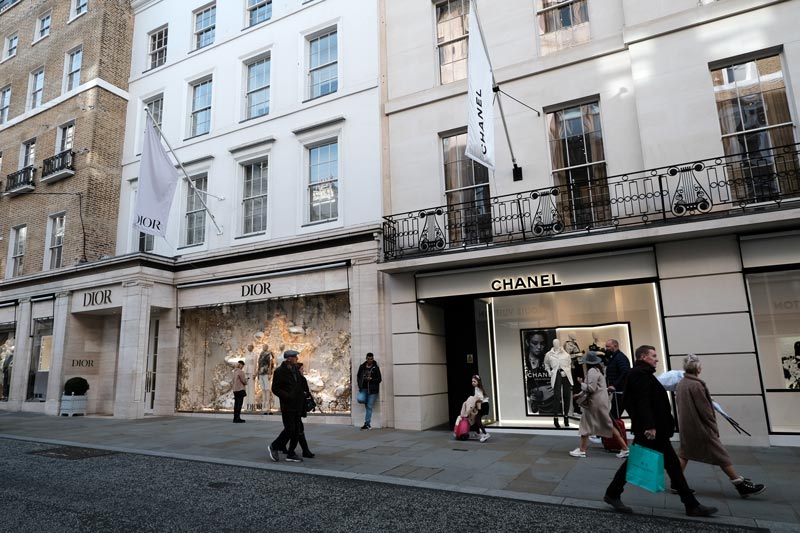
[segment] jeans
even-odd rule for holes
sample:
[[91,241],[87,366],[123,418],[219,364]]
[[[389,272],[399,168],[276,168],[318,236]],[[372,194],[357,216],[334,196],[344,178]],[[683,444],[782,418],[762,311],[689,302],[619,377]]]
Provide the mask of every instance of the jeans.
[[373,408],[374,404],[378,397],[378,393],[368,393],[367,400],[366,405],[365,403],[366,408],[365,419],[365,425],[371,425],[371,421]]

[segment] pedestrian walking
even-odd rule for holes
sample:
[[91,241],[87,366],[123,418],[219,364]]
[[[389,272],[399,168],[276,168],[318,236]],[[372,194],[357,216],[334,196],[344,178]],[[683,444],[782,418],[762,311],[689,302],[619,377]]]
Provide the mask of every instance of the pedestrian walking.
[[609,397],[605,377],[602,370],[602,360],[596,352],[589,352],[580,362],[586,365],[588,369],[585,380],[581,377],[577,378],[582,391],[574,397],[581,404],[583,413],[579,424],[580,443],[579,447],[569,452],[570,456],[585,458],[587,445],[590,435],[616,439],[620,452],[615,455],[620,458],[628,457],[629,452],[627,444],[614,423],[609,413]]
[[360,365],[357,374],[357,381],[359,389],[357,401],[365,405],[365,420],[361,430],[370,430],[373,407],[379,395],[379,385],[382,379],[380,370],[374,358],[374,353],[367,353],[365,362]]
[[487,401],[486,393],[479,375],[474,375],[471,379],[471,385],[473,388],[473,395],[468,398],[462,405],[461,416],[469,420],[470,428],[474,431],[474,435],[479,438],[480,442],[484,442],[490,438],[490,434],[487,431],[482,421],[482,409]]
[[233,423],[245,423],[246,421],[241,418],[241,412],[245,396],[246,396],[247,378],[244,373],[243,369],[245,365],[245,361],[239,360],[236,364],[236,366],[233,371],[233,383],[232,387],[234,399],[234,406]]
[[[718,511],[715,507],[701,505],[688,485],[684,477],[679,460],[670,442],[675,426],[667,393],[654,374],[658,360],[658,356],[654,347],[649,345],[643,345],[636,349],[634,366],[628,375],[624,398],[624,404],[631,417],[635,444],[655,450],[663,454],[664,467],[680,497],[688,516],[710,516]],[[621,495],[626,485],[627,458],[617,471],[604,496],[604,501],[619,512],[632,514],[633,510],[621,501]]]
[[274,462],[279,461],[279,453],[286,453],[286,461],[293,462],[302,462],[302,460],[294,451],[298,443],[301,424],[301,418],[305,394],[303,389],[301,376],[297,368],[298,351],[288,350],[284,353],[284,361],[274,372],[272,383],[272,391],[279,399],[283,429],[277,438],[267,448],[270,459]]
[[704,381],[699,378],[702,368],[699,358],[694,354],[688,354],[684,359],[684,377],[678,384],[676,390],[676,401],[678,417],[680,444],[679,456],[682,470],[685,470],[687,463],[691,460],[718,466],[726,473],[737,492],[743,498],[763,493],[766,489],[765,485],[754,483],[749,479],[739,475],[734,468],[730,457],[720,440],[712,399]]
[[[314,458],[315,454],[311,452],[306,439],[304,425],[302,418],[307,417],[307,412],[305,408],[305,401],[307,398],[311,398],[311,395],[308,383],[305,377],[305,372],[303,363],[298,363],[297,365],[303,388],[304,394],[304,406],[301,416],[298,443],[300,444],[302,451],[302,456],[305,458]],[[289,454],[294,454],[294,449],[289,449]]]

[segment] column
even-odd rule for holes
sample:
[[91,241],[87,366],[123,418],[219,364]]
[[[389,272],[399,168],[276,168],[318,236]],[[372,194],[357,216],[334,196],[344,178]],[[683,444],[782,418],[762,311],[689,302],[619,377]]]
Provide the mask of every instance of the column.
[[60,402],[63,391],[63,362],[65,354],[67,324],[69,317],[69,310],[70,292],[57,293],[54,308],[51,363],[49,372],[45,411],[49,415],[59,415]]
[[22,405],[26,398],[28,373],[30,364],[30,354],[32,342],[30,335],[31,326],[32,304],[30,298],[19,299],[17,310],[17,317],[15,337],[15,347],[8,403],[9,409],[17,411],[22,410]]
[[138,281],[123,282],[124,295],[121,320],[114,408],[114,416],[121,418],[140,418],[144,416],[144,384],[148,343],[151,291],[152,283]]

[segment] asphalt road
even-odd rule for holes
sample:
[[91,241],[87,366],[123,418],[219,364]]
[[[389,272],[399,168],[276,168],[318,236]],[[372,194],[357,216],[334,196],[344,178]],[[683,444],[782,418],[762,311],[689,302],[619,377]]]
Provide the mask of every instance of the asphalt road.
[[384,531],[465,532],[522,531],[610,531],[619,532],[760,531],[755,529],[634,515],[620,515],[608,512],[377,483],[119,453],[70,460],[62,455],[86,449],[60,449],[53,445],[0,439],[0,532],[155,531],[276,531],[330,532],[347,531],[370,532]]

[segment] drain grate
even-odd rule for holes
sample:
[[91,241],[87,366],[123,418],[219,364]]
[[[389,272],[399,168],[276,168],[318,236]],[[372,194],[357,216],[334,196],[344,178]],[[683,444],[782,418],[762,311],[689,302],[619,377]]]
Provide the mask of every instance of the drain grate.
[[75,460],[112,455],[116,453],[112,451],[78,447],[72,447],[66,446],[64,447],[52,448],[50,449],[28,452],[28,454],[61,459]]

